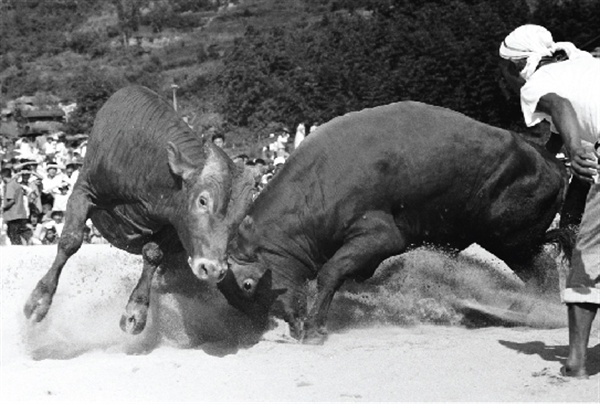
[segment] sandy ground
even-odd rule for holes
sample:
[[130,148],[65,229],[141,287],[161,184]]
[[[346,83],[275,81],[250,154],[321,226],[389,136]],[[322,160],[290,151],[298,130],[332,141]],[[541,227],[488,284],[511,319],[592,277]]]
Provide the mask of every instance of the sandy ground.
[[[128,336],[119,329],[118,322],[130,292],[141,270],[139,258],[107,246],[87,245],[67,263],[49,316],[41,324],[27,324],[22,313],[22,307],[29,293],[54,258],[54,247],[0,247],[1,277],[1,402],[127,401],[158,402],[196,401],[519,401],[600,402],[600,337],[598,320],[594,324],[588,367],[592,375],[587,381],[559,377],[559,369],[567,354],[567,333],[564,307],[555,302],[538,304],[524,324],[494,323],[493,319],[474,320],[439,303],[444,297],[419,299],[410,313],[422,313],[403,325],[362,309],[354,317],[343,314],[348,310],[340,298],[331,314],[332,331],[329,339],[323,346],[307,346],[287,341],[284,328],[273,330],[255,345],[242,347],[220,342],[197,343],[190,335],[197,333],[200,339],[220,339],[243,321],[227,308],[222,297],[208,288],[201,299],[185,299],[180,296],[155,294],[151,307],[151,321],[140,336]],[[414,273],[404,274],[403,283],[413,291],[418,290],[415,273],[426,275],[428,284],[421,290],[437,289],[446,297],[456,291],[453,300],[468,298],[478,304],[489,304],[492,298],[504,295],[514,299],[519,290],[514,279],[497,288],[491,282],[469,283],[476,275],[444,281],[419,268],[423,263],[432,268],[431,257],[414,253],[403,267]],[[489,261],[469,273],[497,268],[500,277],[510,278],[502,264]],[[434,304],[436,313],[444,312],[444,322],[424,309],[423,301]],[[490,287],[484,293],[480,288],[483,283]],[[441,267],[448,269],[448,262],[442,262]],[[365,324],[364,316],[374,318]],[[355,319],[362,312],[363,322]]]

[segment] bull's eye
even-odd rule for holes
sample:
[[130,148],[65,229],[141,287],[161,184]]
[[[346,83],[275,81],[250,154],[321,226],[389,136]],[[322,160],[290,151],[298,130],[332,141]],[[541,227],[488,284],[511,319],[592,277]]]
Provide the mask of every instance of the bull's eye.
[[199,207],[201,210],[205,210],[209,209],[209,200],[208,196],[206,192],[203,192],[199,197],[197,202]]
[[243,281],[242,287],[244,292],[249,295],[253,294],[255,289],[256,283],[257,282],[253,279],[247,279]]

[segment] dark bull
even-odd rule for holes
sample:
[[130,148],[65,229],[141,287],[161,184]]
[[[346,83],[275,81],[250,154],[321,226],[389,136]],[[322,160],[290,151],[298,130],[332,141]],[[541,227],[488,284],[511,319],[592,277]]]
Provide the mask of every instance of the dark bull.
[[65,224],[58,246],[56,258],[48,271],[37,284],[25,306],[25,316],[39,322],[47,315],[64,265],[82,244],[86,219],[90,218],[103,236],[114,246],[143,257],[143,270],[137,286],[133,290],[121,321],[121,329],[134,334],[141,332],[146,324],[151,282],[156,269],[162,265],[166,268],[168,262],[180,262],[178,255],[186,254],[192,271],[200,279],[217,280],[224,275],[226,267],[226,250],[231,234],[239,225],[252,199],[254,180],[251,174],[237,167],[221,149],[209,143],[204,145],[165,100],[146,88],[134,86],[122,89],[113,95],[100,110],[96,118],[82,169],[68,202]]
[[[231,273],[218,285],[231,304],[252,317],[258,327],[266,326],[268,312],[283,317],[291,326],[293,334],[310,342],[322,342],[326,335],[326,320],[332,297],[346,279],[366,280],[386,258],[428,242],[457,252],[476,242],[501,259],[526,282],[544,276],[532,270],[532,263],[544,243],[561,239],[567,247],[571,239],[562,231],[547,232],[564,199],[568,178],[564,165],[541,147],[526,142],[520,135],[481,123],[453,111],[416,102],[402,102],[344,115],[322,126],[304,141],[252,206],[239,231],[231,252]],[[308,311],[305,286],[307,280],[316,278],[318,287],[316,301]]]

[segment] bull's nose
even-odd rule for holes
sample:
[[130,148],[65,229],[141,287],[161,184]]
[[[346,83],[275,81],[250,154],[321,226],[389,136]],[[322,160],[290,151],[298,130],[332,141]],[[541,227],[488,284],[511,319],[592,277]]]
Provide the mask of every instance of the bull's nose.
[[217,282],[221,280],[224,276],[226,272],[226,265],[218,262],[217,261],[204,258],[198,258],[188,257],[188,263],[194,274],[200,279],[206,281],[213,282]]

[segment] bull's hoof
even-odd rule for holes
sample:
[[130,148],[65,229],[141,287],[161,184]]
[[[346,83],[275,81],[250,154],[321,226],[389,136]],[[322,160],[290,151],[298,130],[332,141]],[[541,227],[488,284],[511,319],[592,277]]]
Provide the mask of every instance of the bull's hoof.
[[141,333],[144,329],[146,325],[147,317],[147,312],[148,308],[144,306],[139,306],[133,309],[128,308],[121,318],[120,323],[120,328],[125,332],[134,335]]
[[562,376],[569,377],[573,377],[579,379],[586,379],[590,378],[585,368],[579,368],[575,369],[566,365],[562,367],[561,366],[560,372]]
[[294,339],[300,341],[303,339],[304,335],[304,322],[300,320],[297,319],[292,321],[287,321],[289,328],[290,336]]
[[302,344],[311,345],[323,345],[327,339],[328,335],[327,331],[324,327],[317,329],[312,328],[307,330],[304,335],[302,339]]
[[45,287],[38,285],[31,294],[28,300],[25,305],[24,309],[24,313],[27,319],[30,319],[34,322],[39,322],[43,320],[46,316],[50,308],[52,301],[52,294],[47,291],[44,291]]

